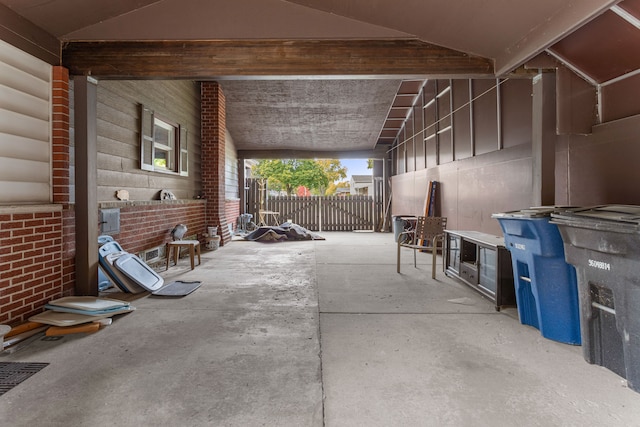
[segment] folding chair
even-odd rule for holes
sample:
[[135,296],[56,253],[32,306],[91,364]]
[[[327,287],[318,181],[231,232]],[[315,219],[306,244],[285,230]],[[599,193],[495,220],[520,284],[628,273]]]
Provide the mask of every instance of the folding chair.
[[431,251],[433,259],[432,264],[432,278],[436,279],[436,259],[438,244],[440,241],[443,248],[444,236],[444,231],[446,227],[447,217],[426,217],[422,216],[417,219],[415,230],[400,233],[398,238],[397,255],[397,272],[400,273],[401,259],[401,250],[403,247],[413,249],[414,253],[414,267],[417,267],[416,251]]

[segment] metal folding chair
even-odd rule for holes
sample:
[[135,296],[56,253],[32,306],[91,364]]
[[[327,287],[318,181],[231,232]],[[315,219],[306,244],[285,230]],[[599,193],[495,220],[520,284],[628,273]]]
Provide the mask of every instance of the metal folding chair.
[[441,242],[441,247],[443,247],[444,237],[444,231],[446,227],[447,217],[428,217],[420,216],[417,220],[415,229],[401,233],[398,238],[397,253],[397,272],[400,273],[401,259],[401,250],[403,247],[413,249],[414,253],[414,267],[417,267],[416,251],[431,251],[433,259],[432,262],[432,278],[435,279],[436,275],[436,258],[438,246],[438,242]]

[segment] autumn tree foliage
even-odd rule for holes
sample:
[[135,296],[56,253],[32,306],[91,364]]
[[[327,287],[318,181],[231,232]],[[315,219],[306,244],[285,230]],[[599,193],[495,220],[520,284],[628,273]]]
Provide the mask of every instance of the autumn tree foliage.
[[296,194],[298,187],[305,187],[317,195],[324,195],[335,181],[346,178],[347,174],[347,169],[336,159],[321,159],[317,160],[307,159],[269,159],[259,161],[253,168],[254,175],[259,178],[267,179],[269,188],[278,191],[284,191],[289,195]]

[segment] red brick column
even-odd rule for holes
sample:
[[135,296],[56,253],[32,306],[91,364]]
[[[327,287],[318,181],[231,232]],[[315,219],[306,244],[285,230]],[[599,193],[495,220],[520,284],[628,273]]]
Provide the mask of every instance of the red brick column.
[[67,69],[59,66],[53,66],[52,95],[52,166],[53,202],[61,204],[70,204],[70,179],[69,175],[70,163],[69,116],[69,74]]
[[203,195],[207,201],[205,222],[207,226],[217,226],[222,246],[231,240],[225,206],[225,174],[226,122],[225,97],[221,87],[217,82],[201,82],[201,127],[202,177]]
[[73,292],[75,279],[75,212],[71,203],[70,182],[70,135],[69,74],[68,69],[60,66],[54,66],[52,81],[52,183],[53,203],[62,205],[62,264],[62,276],[63,293],[68,295]]

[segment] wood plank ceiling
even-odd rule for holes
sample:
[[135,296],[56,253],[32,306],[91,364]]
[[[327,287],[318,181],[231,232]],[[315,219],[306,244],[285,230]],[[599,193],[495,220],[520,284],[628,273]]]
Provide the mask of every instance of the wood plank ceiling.
[[[621,31],[628,49],[637,48],[638,30],[617,28],[620,13],[607,11],[617,0],[538,0],[534,2],[506,2],[502,0],[444,2],[439,0],[161,0],[97,0],[81,2],[74,0],[0,0],[0,12],[8,11],[26,19],[61,40],[64,63],[75,74],[90,74],[98,78],[220,80],[227,96],[228,127],[238,147],[244,150],[294,150],[312,153],[364,152],[393,139],[425,78],[492,77],[508,74],[545,50],[559,61],[572,64],[598,83],[637,68],[637,58],[616,58],[616,66],[602,68],[594,55],[578,55],[588,46],[607,53],[612,41],[600,42],[612,26]],[[640,0],[626,0],[617,7],[637,18]]]

